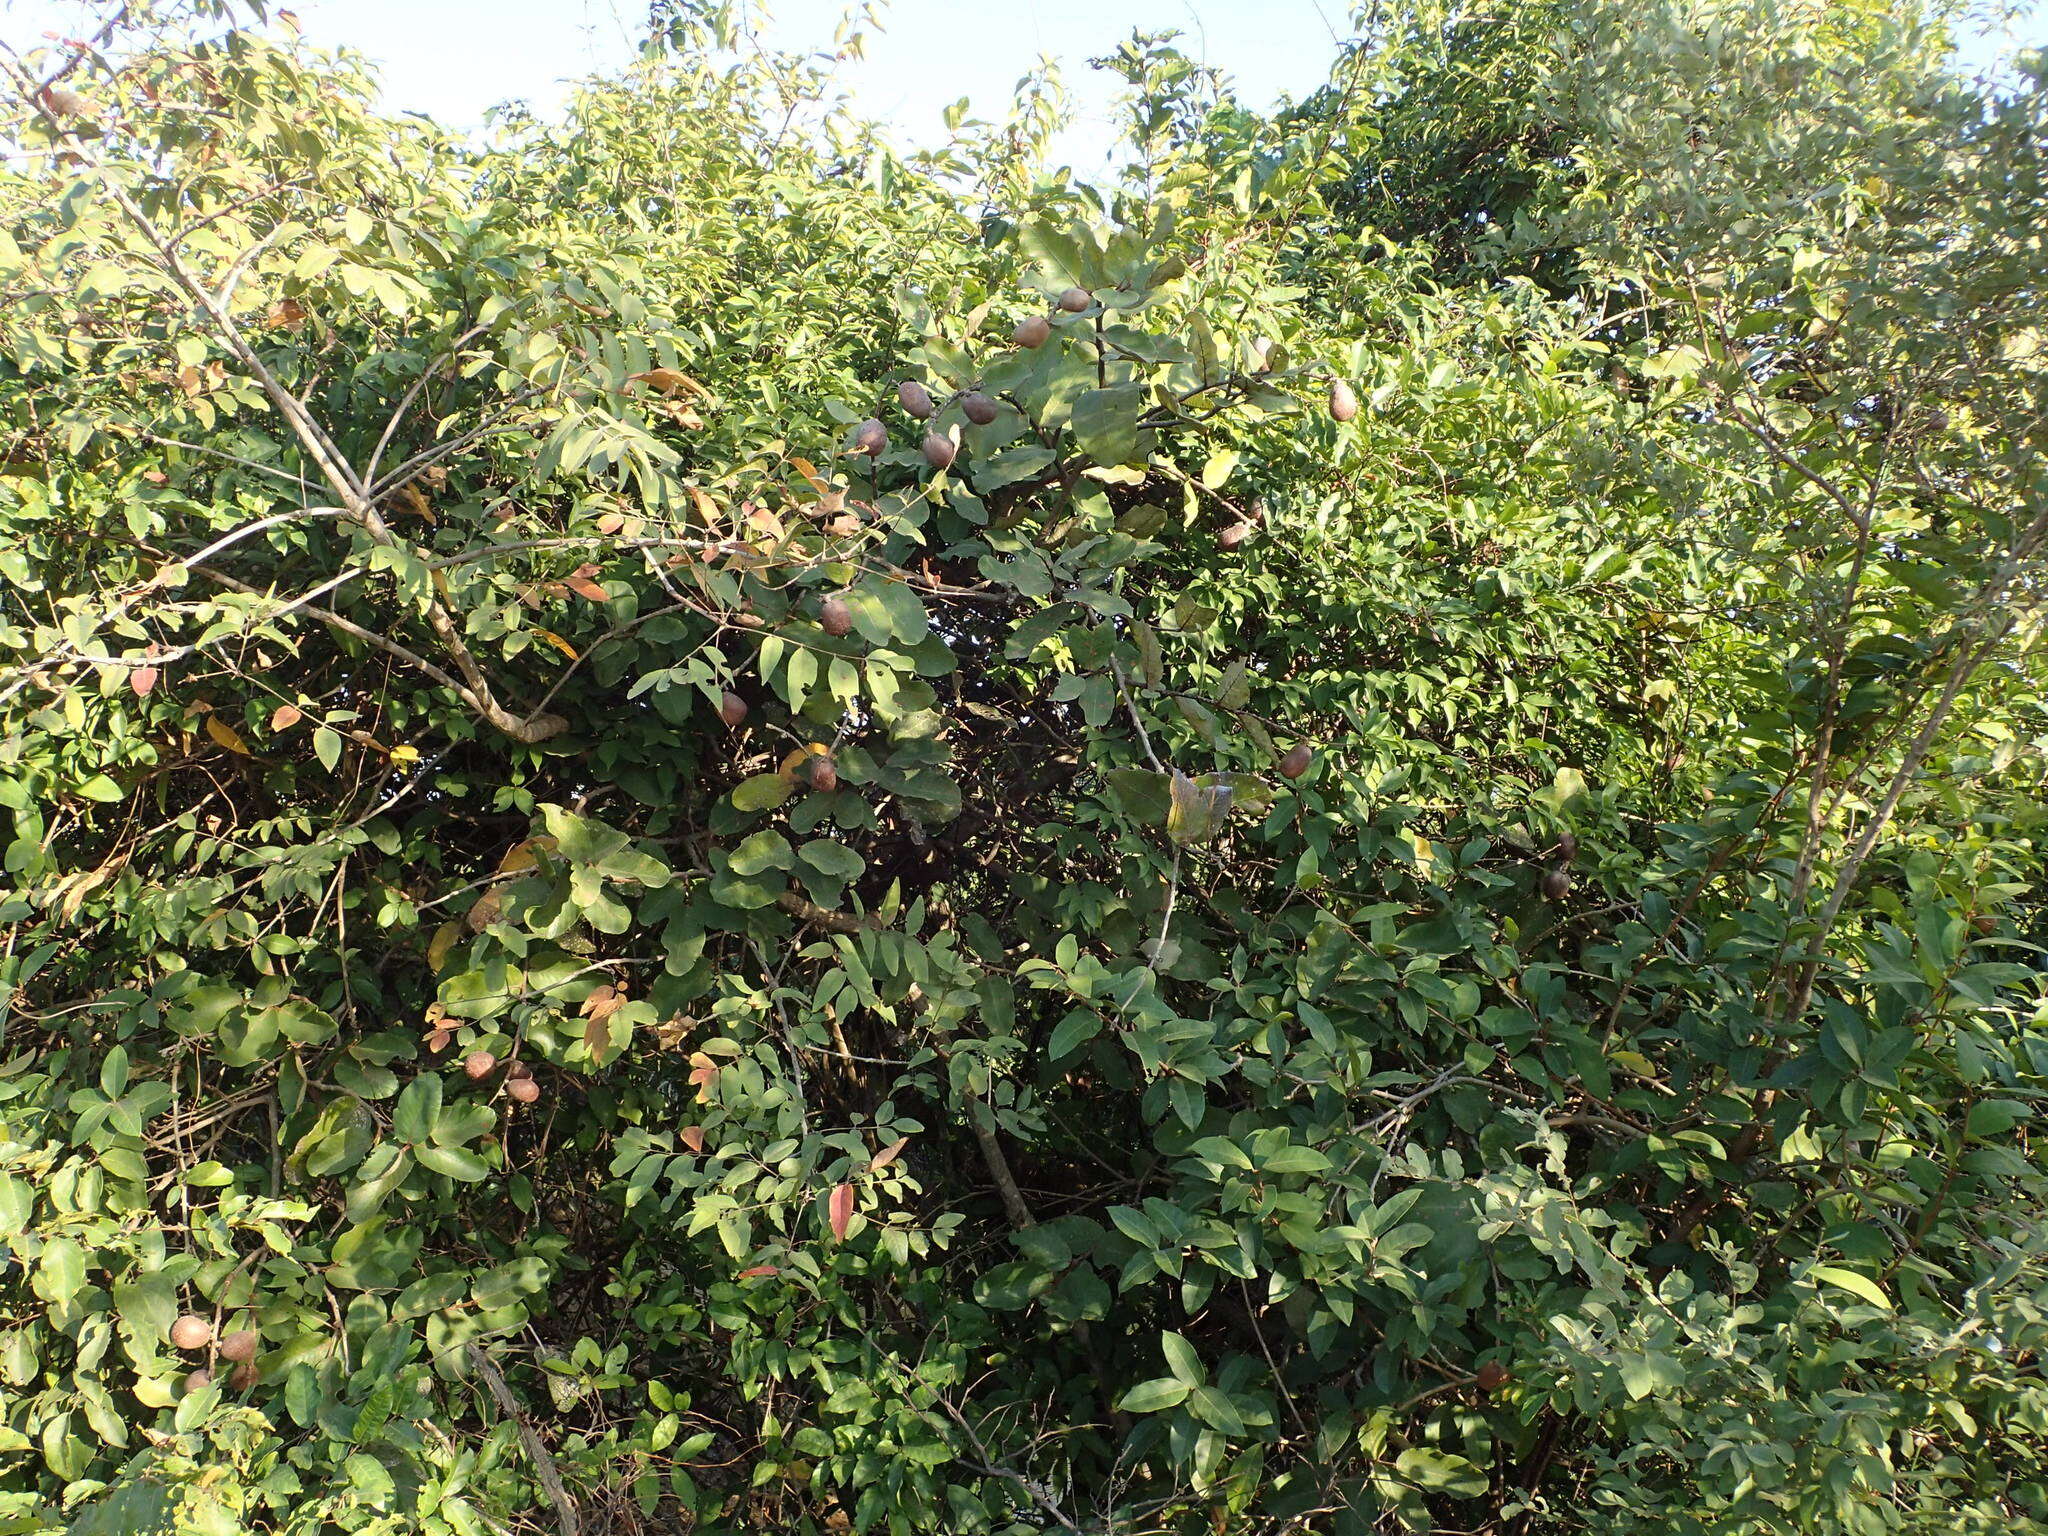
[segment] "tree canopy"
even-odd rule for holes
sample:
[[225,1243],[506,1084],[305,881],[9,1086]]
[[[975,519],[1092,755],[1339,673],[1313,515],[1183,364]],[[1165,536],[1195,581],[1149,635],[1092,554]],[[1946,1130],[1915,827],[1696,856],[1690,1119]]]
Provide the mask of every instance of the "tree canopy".
[[559,124],[512,111],[476,138],[380,110],[363,67],[230,0],[128,0],[66,39],[6,50],[0,253],[0,1533],[685,1533],[1783,1536],[2048,1531],[2048,1156],[2030,1137],[2048,1083],[2041,625],[2048,603],[2048,60],[1987,86],[1954,70],[1951,13],[1859,0],[1520,0],[1485,14],[1431,0],[1361,9],[1320,91],[1265,114],[1163,37],[1135,36],[1102,63],[1128,84],[1127,164],[1099,187],[1054,164],[1057,82],[1029,75],[999,120],[952,112],[944,144],[899,147],[838,99],[832,55],[766,51],[743,8],[656,4],[637,63],[583,83]]

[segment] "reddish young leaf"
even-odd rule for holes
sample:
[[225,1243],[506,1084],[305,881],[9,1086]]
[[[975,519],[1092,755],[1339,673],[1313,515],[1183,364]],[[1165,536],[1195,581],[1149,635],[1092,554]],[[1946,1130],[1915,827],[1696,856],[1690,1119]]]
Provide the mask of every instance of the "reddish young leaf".
[[680,1132],[680,1138],[692,1153],[701,1153],[705,1140],[704,1129],[698,1125],[684,1126]]
[[780,1273],[777,1266],[764,1264],[748,1268],[739,1272],[738,1278],[748,1278],[764,1276],[770,1276]]
[[589,601],[596,602],[609,602],[609,594],[600,586],[582,575],[572,575],[564,579],[564,584],[572,591]]
[[842,1183],[834,1188],[829,1199],[829,1217],[831,1229],[835,1240],[844,1240],[854,1212],[855,1192],[851,1184]]
[[270,720],[270,728],[273,734],[289,729],[303,718],[303,713],[296,705],[286,703],[280,705],[273,713]]
[[137,697],[145,697],[152,691],[159,677],[159,669],[152,667],[134,668],[130,674],[130,686]]

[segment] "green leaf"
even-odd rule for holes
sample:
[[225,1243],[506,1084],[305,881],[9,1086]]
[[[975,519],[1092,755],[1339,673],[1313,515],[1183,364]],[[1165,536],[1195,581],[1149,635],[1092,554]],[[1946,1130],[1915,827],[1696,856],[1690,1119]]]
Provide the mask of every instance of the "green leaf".
[[728,858],[728,864],[734,874],[744,877],[752,877],[770,869],[788,870],[792,863],[792,851],[786,839],[773,830],[762,830],[748,837],[734,848]]
[[1186,1400],[1190,1391],[1189,1385],[1175,1377],[1168,1376],[1141,1383],[1127,1391],[1117,1405],[1120,1410],[1134,1413],[1155,1412],[1176,1406]]
[[1161,1346],[1170,1370],[1175,1378],[1192,1388],[1201,1385],[1208,1377],[1194,1346],[1181,1334],[1168,1330],[1161,1333]]
[[1091,1009],[1077,1008],[1066,1014],[1055,1027],[1047,1045],[1047,1061],[1060,1062],[1099,1033],[1102,1026],[1101,1018]]
[[1489,1484],[1485,1473],[1467,1458],[1441,1452],[1425,1447],[1409,1447],[1395,1461],[1395,1472],[1424,1490],[1458,1498],[1475,1498],[1487,1493]]
[[433,1171],[467,1183],[479,1182],[490,1175],[489,1165],[478,1155],[458,1147],[426,1145],[414,1148],[414,1154],[421,1165]]
[[794,783],[775,773],[762,773],[744,780],[733,790],[731,797],[733,805],[740,811],[755,812],[776,808],[786,802],[794,792]]
[[1333,1166],[1326,1156],[1312,1148],[1299,1145],[1286,1145],[1261,1159],[1260,1166],[1266,1172],[1279,1174],[1302,1173],[1307,1174],[1327,1171]]
[[1071,424],[1077,446],[1093,461],[1107,466],[1143,462],[1139,421],[1145,400],[1142,385],[1122,385],[1084,391],[1074,405]]
[[1873,1279],[1854,1271],[1830,1265],[1814,1265],[1807,1272],[1810,1279],[1830,1284],[1853,1293],[1886,1311],[1893,1311],[1893,1303],[1884,1290]]
[[1198,1386],[1190,1393],[1189,1408],[1196,1418],[1224,1434],[1235,1437],[1243,1436],[1247,1431],[1247,1427],[1234,1402],[1226,1395],[1214,1386]]
[[392,1132],[400,1142],[408,1144],[425,1143],[430,1137],[441,1109],[443,1087],[439,1074],[424,1071],[413,1078],[401,1093],[392,1111]]

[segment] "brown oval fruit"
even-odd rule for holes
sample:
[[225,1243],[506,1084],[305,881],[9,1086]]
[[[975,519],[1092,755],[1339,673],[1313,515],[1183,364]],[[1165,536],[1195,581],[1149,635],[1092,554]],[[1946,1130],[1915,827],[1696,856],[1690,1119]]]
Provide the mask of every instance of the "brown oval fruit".
[[828,755],[811,758],[809,769],[810,787],[819,793],[830,793],[838,788],[838,776],[835,763]]
[[260,1379],[260,1374],[254,1363],[244,1363],[236,1366],[229,1376],[229,1389],[239,1392],[244,1392],[255,1386]]
[[1248,521],[1241,520],[1220,530],[1217,535],[1217,542],[1224,550],[1236,550],[1254,533],[1254,525]]
[[1506,1366],[1496,1361],[1488,1361],[1480,1366],[1474,1376],[1475,1384],[1484,1392],[1493,1393],[1506,1384],[1510,1378],[1510,1374]]
[[1544,897],[1550,900],[1560,900],[1570,892],[1572,883],[1569,873],[1562,869],[1553,869],[1546,872],[1541,881],[1541,890]]
[[888,441],[886,425],[877,418],[870,417],[862,421],[854,432],[852,452],[878,457],[887,447]]
[[1996,918],[1990,914],[1980,914],[1972,919],[1972,927],[1975,933],[1981,936],[1988,936],[1994,934],[1998,931],[1998,923]]
[[1313,761],[1313,749],[1306,743],[1298,743],[1282,757],[1278,766],[1281,774],[1291,780],[1298,779],[1307,772]]
[[1576,836],[1570,832],[1564,832],[1559,835],[1556,846],[1558,854],[1562,859],[1569,861],[1575,857],[1577,848]]
[[1331,383],[1328,396],[1328,410],[1331,418],[1340,423],[1346,423],[1354,419],[1358,411],[1358,400],[1350,385],[1342,379],[1334,379]]
[[530,1077],[514,1078],[506,1083],[506,1092],[511,1098],[522,1104],[532,1104],[541,1097],[541,1089],[537,1081]]
[[927,432],[922,443],[922,452],[928,464],[935,470],[942,471],[948,469],[954,461],[956,454],[955,446],[951,439],[936,432]]
[[963,396],[960,402],[962,411],[969,421],[977,425],[986,426],[993,422],[999,414],[999,407],[995,401],[986,395],[976,391]]
[[520,1061],[512,1061],[507,1066],[506,1073],[508,1082],[531,1079],[533,1074],[529,1065]]
[[829,597],[820,605],[819,624],[826,634],[833,637],[842,637],[848,634],[854,625],[850,607],[839,597]]
[[206,1319],[193,1314],[185,1314],[176,1319],[170,1329],[170,1340],[174,1347],[183,1352],[195,1352],[205,1349],[213,1338],[212,1326]]
[[1013,342],[1022,347],[1034,349],[1043,345],[1050,335],[1050,323],[1044,316],[1033,315],[1020,322],[1013,331]]
[[899,403],[906,414],[918,420],[926,420],[934,414],[935,406],[932,396],[920,382],[905,379],[898,386]]
[[749,713],[749,707],[744,699],[732,692],[727,691],[722,694],[719,710],[721,721],[729,728],[736,728],[745,721]]
[[1081,313],[1090,308],[1093,302],[1092,295],[1085,289],[1078,287],[1071,287],[1060,294],[1058,301],[1059,308],[1069,313]]
[[185,1376],[182,1383],[183,1391],[187,1394],[195,1393],[212,1384],[213,1378],[212,1372],[204,1367],[192,1371]]
[[65,87],[52,85],[42,92],[42,102],[52,116],[69,117],[88,115],[91,106],[85,97]]
[[488,1051],[478,1050],[467,1055],[463,1062],[463,1071],[472,1080],[481,1080],[489,1075],[497,1066],[497,1059],[494,1054]]
[[219,1344],[219,1353],[222,1358],[235,1363],[245,1363],[254,1359],[260,1343],[259,1335],[254,1330],[240,1330],[224,1335]]

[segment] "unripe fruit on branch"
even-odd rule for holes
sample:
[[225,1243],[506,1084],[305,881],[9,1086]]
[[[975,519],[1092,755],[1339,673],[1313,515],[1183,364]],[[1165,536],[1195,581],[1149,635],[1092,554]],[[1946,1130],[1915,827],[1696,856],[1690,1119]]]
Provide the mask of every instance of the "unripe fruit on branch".
[[1280,759],[1279,770],[1282,776],[1290,780],[1298,779],[1307,772],[1313,761],[1313,750],[1307,743],[1298,743]]
[[1058,301],[1059,308],[1069,313],[1080,313],[1086,311],[1093,303],[1092,295],[1085,289],[1077,287],[1071,287],[1060,294]]
[[531,1068],[525,1062],[513,1061],[507,1065],[506,1073],[508,1081],[515,1081],[531,1079],[533,1074]]
[[810,760],[809,771],[810,787],[819,793],[830,793],[838,788],[838,776],[835,764],[829,756],[818,756]]
[[497,1059],[494,1054],[488,1051],[479,1050],[471,1053],[464,1058],[463,1069],[466,1075],[473,1081],[480,1081],[489,1075],[497,1066]]
[[922,443],[922,451],[927,463],[935,470],[942,471],[951,467],[956,455],[956,448],[951,439],[936,432],[927,432]]
[[744,699],[727,690],[722,696],[719,708],[719,714],[722,722],[729,728],[736,728],[745,721],[749,713],[749,707]]
[[1358,400],[1350,385],[1342,379],[1333,379],[1330,385],[1328,397],[1328,410],[1331,417],[1339,423],[1347,423],[1354,419],[1358,411]]
[[935,406],[932,396],[922,384],[911,380],[903,380],[898,387],[899,403],[906,414],[918,420],[928,419],[935,413]]
[[523,1104],[532,1104],[541,1097],[541,1088],[537,1081],[530,1077],[512,1078],[506,1085],[506,1092],[514,1100]]
[[1567,831],[1559,835],[1556,846],[1559,857],[1567,861],[1572,860],[1576,856],[1577,843],[1575,835]]
[[853,627],[853,618],[850,608],[840,597],[829,597],[821,604],[819,620],[821,627],[827,635],[837,638],[847,635]]
[[856,429],[853,439],[853,452],[871,457],[880,455],[887,447],[888,441],[886,425],[877,418],[864,419]]
[[170,1329],[170,1340],[174,1347],[183,1352],[196,1352],[206,1348],[214,1336],[211,1324],[204,1318],[191,1314],[185,1314],[176,1319]]
[[1236,550],[1254,533],[1254,524],[1242,520],[1225,527],[1216,536],[1220,547],[1226,550]]
[[243,1363],[235,1367],[229,1378],[229,1387],[236,1392],[244,1392],[256,1385],[260,1378],[260,1374],[254,1363]]
[[254,1359],[260,1342],[259,1336],[254,1330],[240,1330],[224,1335],[219,1345],[219,1353],[222,1358],[235,1363],[245,1363]]
[[1034,349],[1043,345],[1050,335],[1050,325],[1046,317],[1033,315],[1020,322],[1013,331],[1013,342],[1022,347]]
[[182,1386],[184,1393],[189,1394],[198,1392],[211,1384],[213,1379],[212,1372],[204,1367],[192,1371],[183,1378]]
[[976,391],[965,395],[960,402],[963,413],[969,421],[977,425],[985,426],[993,422],[999,413],[999,408],[996,402],[986,395]]
[[1552,869],[1544,874],[1540,883],[1542,895],[1548,900],[1560,900],[1570,892],[1572,883],[1569,873],[1562,869]]

